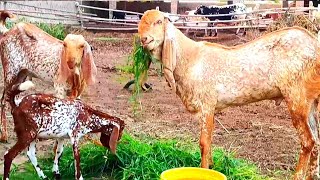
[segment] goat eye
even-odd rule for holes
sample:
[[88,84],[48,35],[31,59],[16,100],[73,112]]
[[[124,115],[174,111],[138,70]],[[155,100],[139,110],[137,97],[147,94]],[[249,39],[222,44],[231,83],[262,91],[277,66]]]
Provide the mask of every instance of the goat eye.
[[159,20],[155,23],[158,24],[159,24],[159,25],[163,23],[161,22],[163,21]]

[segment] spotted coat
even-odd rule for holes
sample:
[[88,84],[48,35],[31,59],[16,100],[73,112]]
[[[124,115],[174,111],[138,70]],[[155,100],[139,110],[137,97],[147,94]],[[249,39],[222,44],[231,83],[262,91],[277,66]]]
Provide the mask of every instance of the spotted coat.
[[[1,100],[2,105],[1,110],[1,141],[7,141],[6,120],[5,112],[6,106],[3,100],[7,100],[7,87],[20,70],[25,68],[31,71],[37,75],[37,77],[45,81],[54,86],[56,97],[62,98],[67,96],[79,97],[87,84],[83,79],[87,77],[86,75],[78,72],[78,75],[71,75],[65,72],[73,69],[75,63],[65,62],[64,57],[66,42],[61,41],[49,35],[32,24],[24,23],[19,23],[8,32],[7,31],[0,40],[0,58],[3,66],[4,80],[4,95]],[[90,72],[94,80],[96,73],[96,68],[92,59],[91,50],[87,42],[84,42],[85,50],[78,56],[82,57],[87,56],[91,59],[86,70],[90,68]],[[68,37],[83,38],[81,35],[68,35]],[[75,81],[77,76],[83,80]],[[74,82],[81,82],[81,84],[76,84],[75,86]],[[61,78],[61,76],[69,76],[66,78]],[[85,55],[89,53],[91,55]]]
[[60,99],[52,95],[40,94],[33,94],[23,98],[19,105],[13,108],[12,112],[16,131],[18,139],[17,143],[4,155],[4,178],[9,178],[9,173],[12,160],[24,149],[29,146],[27,154],[38,174],[40,178],[46,178],[43,172],[38,165],[35,155],[35,147],[36,139],[57,139],[57,147],[54,164],[53,171],[56,177],[60,175],[58,167],[58,162],[63,150],[63,139],[69,138],[73,147],[75,162],[75,175],[76,179],[82,179],[80,168],[80,157],[78,147],[79,138],[89,133],[96,133],[101,132],[101,136],[100,140],[103,145],[115,153],[116,143],[121,137],[125,124],[122,120],[118,118],[93,109],[85,104],[81,101],[68,98],[64,99]]
[[320,88],[320,44],[316,37],[306,30],[300,27],[285,28],[265,35],[245,44],[233,47],[229,47],[210,42],[196,42],[190,39],[170,23],[163,13],[155,10],[148,10],[144,15],[139,23],[138,30],[143,46],[149,50],[154,58],[161,60],[164,68],[164,76],[172,89],[180,98],[187,109],[199,116],[201,132],[200,133],[201,167],[208,168],[212,164],[211,151],[212,134],[214,129],[214,114],[228,107],[244,105],[264,100],[284,99],[291,115],[293,125],[297,130],[301,145],[301,150],[294,177],[295,180],[306,179],[319,179],[319,120],[317,116],[317,107],[319,102]]

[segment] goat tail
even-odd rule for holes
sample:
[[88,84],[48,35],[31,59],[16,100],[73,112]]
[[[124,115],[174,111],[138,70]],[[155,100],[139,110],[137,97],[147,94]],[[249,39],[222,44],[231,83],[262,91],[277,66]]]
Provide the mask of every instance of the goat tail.
[[15,19],[16,16],[13,14],[6,11],[0,11],[0,35],[5,34],[8,30],[5,25],[6,24],[6,20],[7,18],[14,19]]
[[26,81],[27,77],[31,78],[33,77],[37,78],[37,76],[32,72],[26,69],[21,69],[16,77],[9,86],[7,90],[8,90],[8,99],[12,108],[16,107],[17,106],[15,102],[15,97],[22,92],[34,87],[34,84],[29,80]]

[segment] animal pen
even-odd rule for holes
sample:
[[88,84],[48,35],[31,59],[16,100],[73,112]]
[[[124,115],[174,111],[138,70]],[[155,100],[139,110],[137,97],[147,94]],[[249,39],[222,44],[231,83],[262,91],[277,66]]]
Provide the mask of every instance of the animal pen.
[[[41,6],[34,3],[23,3],[16,1],[7,1],[5,8],[0,1],[0,9],[3,8],[15,14],[24,21],[39,22],[62,25],[65,32],[67,25],[89,31],[74,31],[84,35],[93,50],[95,61],[99,74],[96,85],[82,98],[89,104],[104,111],[112,110],[118,114],[125,115],[128,130],[119,146],[117,157],[106,155],[106,149],[90,144],[92,148],[91,154],[87,155],[87,150],[82,152],[81,169],[86,179],[92,172],[98,179],[103,172],[111,172],[116,174],[112,179],[154,179],[158,178],[160,171],[185,165],[199,167],[199,152],[187,147],[193,154],[184,153],[190,151],[180,151],[179,145],[199,135],[198,121],[181,107],[181,101],[172,93],[168,92],[167,82],[156,73],[152,66],[148,72],[148,81],[155,89],[150,93],[144,93],[141,99],[144,109],[143,118],[137,118],[133,116],[128,101],[132,94],[125,90],[121,91],[123,83],[133,76],[126,68],[130,66],[127,59],[131,57],[132,51],[132,40],[138,28],[142,13],[128,8],[100,7],[82,3],[82,1],[68,1],[68,8],[56,7]],[[226,113],[222,112],[215,117],[217,131],[214,138],[214,146],[219,147],[231,154],[235,150],[240,158],[249,159],[256,164],[259,169],[265,170],[269,173],[279,167],[291,173],[295,165],[298,140],[291,124],[290,118],[286,113],[286,109],[280,99],[275,102],[263,102],[242,108],[233,108]],[[272,18],[263,18],[264,13],[278,15],[283,14],[296,15],[314,18],[315,8],[267,8],[239,14],[215,15],[187,15],[181,12],[169,14],[174,25],[185,33],[202,34],[197,38],[208,39],[226,46],[234,46],[250,39],[250,35],[243,37],[237,36],[228,32],[240,28],[256,30],[258,35],[265,34],[257,31],[268,29],[270,24],[278,21]],[[221,156],[215,148],[215,167],[227,175],[229,179],[239,179],[234,176],[244,179],[266,179],[261,177],[246,176],[245,170],[240,162],[234,160],[225,155]],[[64,155],[61,162],[61,174],[68,175],[61,179],[67,179],[73,176],[69,163],[64,163],[72,157],[70,153],[67,159]],[[246,15],[245,19],[211,21],[204,18],[218,16],[229,16],[232,15]],[[146,135],[156,139],[177,139],[180,141],[162,145],[158,143],[152,147]],[[217,38],[208,36],[208,32],[213,30],[226,31]],[[12,179],[21,174],[24,179],[29,179],[18,168],[11,172]],[[49,165],[40,162],[46,173],[51,170],[52,159]],[[254,56],[254,50],[260,49],[256,46],[247,51],[249,55],[244,57]],[[142,136],[141,140],[144,144],[129,139],[137,135]],[[118,13],[127,14],[122,18],[113,16]],[[256,57],[253,62],[262,62],[263,58]],[[169,163],[169,159],[177,159],[177,164]],[[302,39],[300,45],[311,44]],[[223,53],[217,53],[221,58],[217,58],[217,62],[222,58]],[[4,154],[6,147],[0,149],[0,153]],[[279,177],[274,179],[285,179],[282,173]],[[192,142],[192,148],[199,144]],[[223,161],[220,166],[218,157]],[[296,50],[290,46],[290,52]],[[267,69],[262,66],[258,65],[262,70]],[[101,14],[109,15],[107,18]],[[183,51],[187,52],[193,47]],[[9,143],[14,140],[10,138]],[[263,54],[263,49],[259,54]],[[250,169],[251,172],[257,172]]]
[[[31,21],[40,21],[50,23],[59,23],[66,24],[83,29],[90,30],[118,31],[129,32],[136,32],[138,24],[143,13],[138,12],[106,8],[91,6],[82,4],[81,1],[72,1],[74,6],[73,11],[56,9],[24,4],[13,1],[8,1],[4,7],[10,7],[5,9]],[[244,29],[248,29],[252,28],[262,30],[266,29],[268,25],[275,21],[271,18],[262,18],[261,14],[298,14],[302,14],[308,17],[312,17],[312,12],[318,9],[311,7],[292,7],[290,8],[282,8],[262,9],[254,10],[250,12],[242,13],[211,15],[196,15],[174,14],[170,14],[170,16],[175,18],[174,23],[178,29],[188,32],[197,32],[202,31],[206,37],[208,31],[217,30]],[[204,18],[220,16],[230,16],[233,15],[244,15],[247,17],[243,19],[227,20],[217,20],[213,21],[207,20],[199,20],[195,18]],[[126,17],[123,19],[110,18],[99,17],[96,13],[92,13],[92,11],[97,10],[107,13],[105,14],[111,14],[115,12],[121,13],[125,13]],[[29,8],[27,11],[25,7]]]

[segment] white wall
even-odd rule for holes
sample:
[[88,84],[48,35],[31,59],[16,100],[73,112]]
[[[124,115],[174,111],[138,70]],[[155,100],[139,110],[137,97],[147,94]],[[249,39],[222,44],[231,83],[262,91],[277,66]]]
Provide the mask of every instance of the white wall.
[[[4,9],[11,10],[9,9],[20,10],[36,11],[45,12],[51,12],[63,14],[70,14],[65,12],[70,12],[74,15],[76,15],[77,11],[76,4],[75,6],[76,1],[6,1],[8,2],[1,1],[0,4],[0,9]],[[26,17],[28,20],[33,21],[38,21],[50,23],[60,23],[58,22],[65,24],[79,24],[79,22],[75,19],[67,18],[49,14],[33,13],[22,12],[20,13],[26,14],[26,13],[35,17]],[[52,11],[43,9],[40,8],[47,8],[55,10],[66,11],[64,12]],[[51,20],[48,18],[53,18],[58,20]],[[23,17],[22,15],[18,15],[19,17]]]

